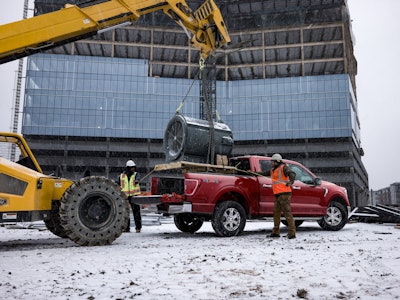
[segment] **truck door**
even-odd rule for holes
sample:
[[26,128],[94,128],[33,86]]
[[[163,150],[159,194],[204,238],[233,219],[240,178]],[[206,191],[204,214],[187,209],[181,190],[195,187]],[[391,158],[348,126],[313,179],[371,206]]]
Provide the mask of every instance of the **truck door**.
[[324,215],[326,211],[326,207],[322,207],[321,204],[324,198],[324,189],[320,186],[315,184],[315,178],[308,172],[304,169],[297,165],[291,164],[287,164],[296,174],[296,179],[292,187],[292,192],[291,209],[294,216],[299,215],[305,215],[303,216],[312,215],[314,216],[319,214]]

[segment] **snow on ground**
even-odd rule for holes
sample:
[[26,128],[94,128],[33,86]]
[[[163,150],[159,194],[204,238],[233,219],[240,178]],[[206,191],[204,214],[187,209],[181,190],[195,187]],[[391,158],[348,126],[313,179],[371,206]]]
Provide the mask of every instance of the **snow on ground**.
[[290,240],[283,237],[276,239],[266,238],[272,228],[271,222],[247,222],[244,234],[237,237],[223,238],[215,236],[210,223],[206,222],[197,234],[186,234],[177,230],[171,221],[158,226],[144,226],[141,234],[125,233],[110,246],[88,247],[79,246],[68,240],[56,237],[46,230],[30,229],[11,229],[0,226],[0,294],[3,299],[189,299],[292,299],[300,298],[313,299],[400,299],[400,229],[394,224],[349,223],[339,232],[324,231],[314,222],[305,222],[298,230],[296,239]]

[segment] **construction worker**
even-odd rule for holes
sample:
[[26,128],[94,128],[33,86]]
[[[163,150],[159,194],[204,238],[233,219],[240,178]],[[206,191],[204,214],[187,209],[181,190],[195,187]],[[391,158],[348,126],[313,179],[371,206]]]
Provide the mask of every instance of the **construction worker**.
[[[128,160],[126,163],[126,167],[123,173],[118,177],[117,182],[121,187],[122,190],[127,196],[132,209],[135,225],[136,233],[140,233],[142,226],[140,207],[140,205],[131,202],[132,196],[140,194],[140,187],[139,183],[140,179],[140,174],[136,170],[136,163],[132,160]],[[128,225],[125,232],[130,232],[130,219]]]
[[292,192],[291,187],[295,180],[296,174],[284,163],[280,154],[274,154],[271,159],[272,163],[272,167],[270,173],[272,182],[272,186],[273,192],[275,196],[273,216],[274,222],[274,226],[270,235],[270,237],[280,237],[280,230],[281,214],[283,214],[288,224],[288,231],[287,238],[291,239],[296,237],[296,229],[294,220],[291,211],[290,204]]

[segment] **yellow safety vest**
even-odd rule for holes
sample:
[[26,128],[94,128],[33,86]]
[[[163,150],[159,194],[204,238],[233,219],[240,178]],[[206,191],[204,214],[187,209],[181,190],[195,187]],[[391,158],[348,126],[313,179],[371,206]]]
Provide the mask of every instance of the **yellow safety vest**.
[[132,196],[140,194],[140,186],[139,184],[135,184],[136,173],[135,171],[128,181],[128,176],[124,173],[123,172],[120,176],[120,182],[122,191],[128,196]]

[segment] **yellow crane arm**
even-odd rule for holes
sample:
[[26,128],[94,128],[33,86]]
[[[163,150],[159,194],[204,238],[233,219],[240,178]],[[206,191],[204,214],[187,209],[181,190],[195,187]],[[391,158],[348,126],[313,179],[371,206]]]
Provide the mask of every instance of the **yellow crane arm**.
[[0,64],[74,41],[95,35],[101,30],[133,23],[142,15],[157,11],[162,11],[188,32],[192,33],[191,42],[193,46],[200,49],[202,59],[206,58],[217,49],[230,42],[230,38],[221,13],[213,0],[207,0],[193,13],[184,0],[168,0],[164,1],[154,0],[111,0],[82,8],[75,5],[67,5],[60,10],[11,23],[0,26]]

